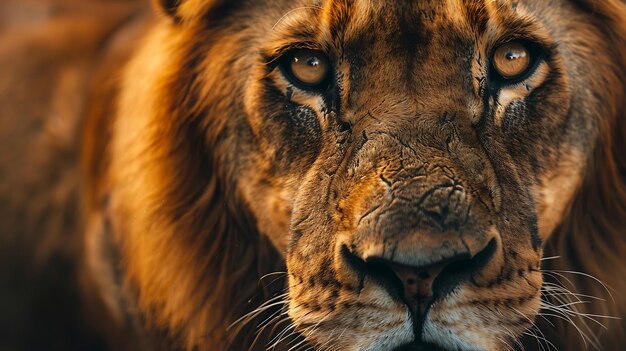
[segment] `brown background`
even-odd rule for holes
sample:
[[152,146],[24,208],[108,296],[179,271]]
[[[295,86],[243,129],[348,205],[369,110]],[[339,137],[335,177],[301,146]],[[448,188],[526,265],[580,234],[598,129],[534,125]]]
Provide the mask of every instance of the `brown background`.
[[80,145],[77,137],[89,85],[94,84],[93,75],[104,52],[117,40],[116,31],[135,16],[150,12],[148,0],[0,0],[0,350],[102,350],[103,346],[82,320],[76,268],[79,262],[81,244],[77,229],[80,225],[80,184],[77,159]]

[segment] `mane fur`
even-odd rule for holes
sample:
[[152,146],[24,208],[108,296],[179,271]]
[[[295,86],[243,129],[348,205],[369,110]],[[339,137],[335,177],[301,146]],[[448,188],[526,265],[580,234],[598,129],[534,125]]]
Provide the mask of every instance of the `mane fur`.
[[[229,329],[229,325],[284,289],[283,276],[261,279],[268,273],[285,272],[283,260],[265,237],[259,234],[245,203],[239,200],[232,180],[237,178],[225,160],[234,147],[229,138],[236,132],[228,121],[230,116],[239,113],[237,103],[232,101],[237,88],[236,82],[220,80],[214,72],[232,69],[230,57],[210,53],[234,44],[219,37],[229,34],[218,31],[219,23],[213,22],[211,28],[185,28],[181,25],[160,23],[149,40],[162,48],[166,54],[156,60],[173,60],[159,66],[168,68],[159,72],[151,84],[142,84],[126,96],[122,92],[119,105],[118,124],[128,126],[120,119],[134,119],[136,114],[144,113],[141,136],[132,136],[114,155],[129,154],[113,165],[112,179],[117,178],[132,184],[125,195],[112,194],[112,207],[120,213],[140,213],[137,217],[121,219],[117,226],[129,227],[139,225],[133,234],[116,237],[127,274],[125,286],[145,313],[143,323],[150,332],[150,339],[175,340],[171,347],[204,350],[246,350],[256,337],[255,328],[269,313],[262,313],[252,322]],[[133,86],[144,77],[142,69],[154,56],[153,48],[140,53],[130,64],[125,77],[126,86]],[[175,42],[171,45],[162,45],[164,37]],[[157,115],[149,117],[146,111],[154,111]],[[256,344],[265,347],[264,343],[257,339]]]
[[[573,310],[598,316],[609,316],[613,318],[592,317],[604,325],[606,329],[588,318],[571,315],[572,323],[559,318],[548,318],[551,322],[539,319],[543,324],[542,330],[560,350],[579,350],[586,342],[589,349],[594,349],[598,341],[602,350],[617,350],[626,345],[623,322],[615,318],[626,318],[626,262],[624,255],[626,251],[626,49],[626,3],[616,0],[595,1],[591,0],[577,0],[573,2],[591,17],[606,39],[612,55],[610,59],[612,66],[598,68],[598,73],[603,76],[605,87],[601,94],[604,109],[595,112],[600,117],[599,137],[592,157],[589,162],[582,186],[571,205],[563,222],[546,245],[544,267],[546,281],[560,284],[572,292],[597,297],[605,301],[591,299],[591,303],[572,305]],[[577,298],[562,296],[567,301],[577,302]],[[586,334],[590,340],[582,341],[580,333]],[[563,304],[553,298],[553,304]],[[580,328],[580,332],[572,325],[574,323]],[[580,297],[584,301],[590,298]]]

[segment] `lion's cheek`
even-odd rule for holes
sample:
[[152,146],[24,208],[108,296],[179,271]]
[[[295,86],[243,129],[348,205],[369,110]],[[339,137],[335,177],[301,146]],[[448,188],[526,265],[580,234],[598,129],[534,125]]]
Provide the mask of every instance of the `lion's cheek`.
[[537,210],[539,234],[542,240],[546,241],[558,225],[562,222],[564,217],[570,206],[577,189],[579,189],[582,178],[582,174],[585,163],[585,158],[581,151],[571,150],[566,154],[564,154],[555,166],[551,168],[540,177],[540,182],[534,189],[536,196],[537,202],[536,206]]
[[264,172],[250,172],[250,176],[241,177],[247,181],[239,183],[239,189],[244,196],[246,204],[253,216],[259,233],[266,236],[281,255],[285,255],[287,251],[287,247],[289,240],[289,226],[291,214],[293,206],[292,201],[294,192],[288,181],[278,178],[271,178],[262,174]]

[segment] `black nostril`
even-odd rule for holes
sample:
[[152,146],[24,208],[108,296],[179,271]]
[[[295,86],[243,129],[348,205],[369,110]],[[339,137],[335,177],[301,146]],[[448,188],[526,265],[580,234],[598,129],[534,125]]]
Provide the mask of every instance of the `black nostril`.
[[352,125],[348,122],[343,122],[339,124],[339,130],[340,132],[344,132],[348,131],[352,129]]
[[362,285],[366,276],[377,282],[381,286],[386,289],[391,296],[399,301],[403,301],[402,293],[403,289],[403,284],[398,278],[393,270],[379,260],[375,259],[366,261],[351,252],[347,246],[343,245],[341,251],[341,253],[347,265],[358,275]]
[[399,301],[404,302],[404,283],[387,263],[383,260],[374,258],[366,260],[366,264],[368,275],[380,285],[388,291],[391,296]]
[[471,278],[471,274],[481,270],[491,259],[497,248],[497,242],[493,238],[485,248],[473,257],[469,259],[461,260],[455,262],[451,262],[438,276],[433,283],[433,291],[436,297],[440,297],[451,292],[462,282]]

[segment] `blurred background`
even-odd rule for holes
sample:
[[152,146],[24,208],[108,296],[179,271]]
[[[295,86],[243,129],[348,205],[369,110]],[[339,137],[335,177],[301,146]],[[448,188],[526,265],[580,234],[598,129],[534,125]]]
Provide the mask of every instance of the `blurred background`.
[[125,29],[137,21],[150,16],[151,10],[149,0],[0,0],[0,350],[103,350],[103,345],[81,316],[82,306],[78,292],[79,284],[76,273],[81,253],[80,223],[81,209],[78,151],[81,117],[89,107],[84,104],[91,84],[101,84],[96,67],[101,66],[108,54],[126,35]]

